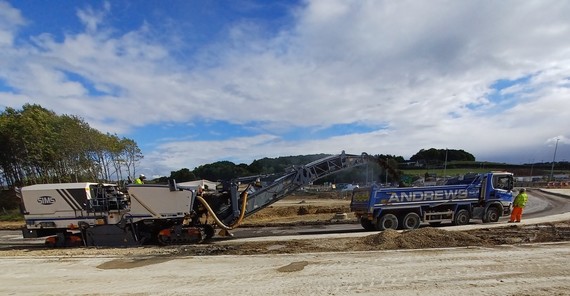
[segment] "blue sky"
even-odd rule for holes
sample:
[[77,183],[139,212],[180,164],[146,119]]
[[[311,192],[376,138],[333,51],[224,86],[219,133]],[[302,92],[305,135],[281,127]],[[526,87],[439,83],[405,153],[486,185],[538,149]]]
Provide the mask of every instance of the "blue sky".
[[20,108],[27,103],[35,103],[61,114],[82,116],[93,128],[134,139],[146,155],[138,172],[151,176],[168,175],[170,171],[225,160],[248,164],[259,158],[319,153],[392,154],[408,158],[421,149],[437,148],[463,149],[475,155],[477,160],[522,163],[552,160],[555,142],[558,138],[557,160],[570,160],[570,1],[344,1],[340,0],[298,1],[0,1],[0,107]]

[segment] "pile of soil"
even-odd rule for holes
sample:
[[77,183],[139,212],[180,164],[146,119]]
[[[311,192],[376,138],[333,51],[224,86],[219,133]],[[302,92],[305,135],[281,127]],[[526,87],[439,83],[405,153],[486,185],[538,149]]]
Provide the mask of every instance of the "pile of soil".
[[365,237],[361,239],[361,243],[372,246],[378,249],[414,249],[429,248],[450,247],[473,246],[479,246],[487,244],[485,240],[477,236],[464,232],[460,232],[448,231],[435,228],[428,227],[409,231],[399,232],[393,230],[389,230]]
[[482,238],[489,244],[494,245],[529,243],[540,243],[549,242],[570,241],[570,221],[564,221],[562,222],[537,224],[533,225],[513,225],[509,227],[476,229],[468,231],[465,231],[465,233]]
[[317,199],[321,202],[316,203],[314,198],[305,195],[285,199],[290,202],[285,205],[281,204],[276,204],[268,207],[246,218],[240,226],[245,227],[289,226],[326,224],[337,223],[357,223],[358,221],[354,215],[347,215],[348,219],[340,221],[334,219],[335,214],[340,213],[350,213],[350,201],[344,200],[325,198],[322,195]]
[[332,214],[342,212],[349,212],[349,206],[317,206],[300,204],[297,206],[290,206],[270,207],[256,213],[249,217],[248,217],[246,221],[254,221],[272,218],[282,218],[298,216],[320,214]]
[[0,230],[19,230],[25,226],[25,222],[23,221],[0,221]]
[[359,238],[344,238],[266,242],[256,242],[222,245],[203,245],[190,248],[186,247],[178,250],[176,255],[216,255],[220,254],[233,255],[269,254],[292,253],[325,252],[367,251],[405,249],[445,248],[454,247],[490,247],[498,245],[528,243],[570,241],[570,221],[562,222],[523,226],[514,226],[499,228],[489,228],[466,231],[448,231],[443,229],[428,227],[401,232],[389,230]]
[[324,191],[314,192],[306,191],[308,192],[297,191],[286,197],[284,198],[287,199],[301,199],[299,198],[306,199],[340,199],[345,197],[345,192],[331,190],[329,191]]

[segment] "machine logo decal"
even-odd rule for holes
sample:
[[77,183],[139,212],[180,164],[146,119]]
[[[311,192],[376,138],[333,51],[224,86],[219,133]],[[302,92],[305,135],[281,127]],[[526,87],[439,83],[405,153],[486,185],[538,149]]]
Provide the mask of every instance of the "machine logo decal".
[[56,190],[65,201],[66,202],[67,202],[74,211],[77,210],[81,210],[81,204],[80,206],[74,197],[66,190],[62,189],[58,189]]
[[37,202],[43,205],[50,205],[54,203],[55,203],[56,199],[54,197],[50,196],[42,196],[37,199]]

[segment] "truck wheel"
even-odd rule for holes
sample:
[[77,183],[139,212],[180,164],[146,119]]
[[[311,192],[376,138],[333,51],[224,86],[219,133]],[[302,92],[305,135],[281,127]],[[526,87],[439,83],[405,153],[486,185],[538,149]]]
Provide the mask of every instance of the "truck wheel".
[[385,230],[390,229],[396,230],[398,227],[398,220],[396,216],[392,214],[386,214],[381,217],[378,220],[376,225],[376,229],[381,231]]
[[415,229],[419,227],[421,223],[421,221],[420,217],[417,213],[413,212],[410,212],[404,216],[402,220],[401,227],[404,229]]
[[469,223],[470,216],[468,211],[465,209],[460,209],[455,215],[453,223],[455,225],[465,225]]
[[372,231],[376,229],[374,224],[369,219],[362,217],[360,219],[360,223],[363,228],[368,231]]
[[485,222],[498,222],[500,217],[500,213],[498,208],[494,206],[489,208],[488,207],[487,211],[484,216],[486,218],[482,221]]

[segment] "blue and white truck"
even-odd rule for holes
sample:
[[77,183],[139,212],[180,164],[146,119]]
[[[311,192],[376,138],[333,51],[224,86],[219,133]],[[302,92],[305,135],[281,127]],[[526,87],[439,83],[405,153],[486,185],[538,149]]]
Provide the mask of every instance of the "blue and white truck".
[[470,219],[480,219],[484,222],[497,222],[501,216],[510,214],[513,197],[512,189],[514,185],[513,174],[508,172],[489,172],[482,174],[477,174],[465,179],[439,186],[417,187],[405,187],[391,188],[375,186],[364,188],[355,189],[353,193],[350,208],[359,219],[364,229],[369,230],[404,229],[416,229],[424,222],[436,225],[445,222],[450,222],[455,225],[464,225],[469,223]]

